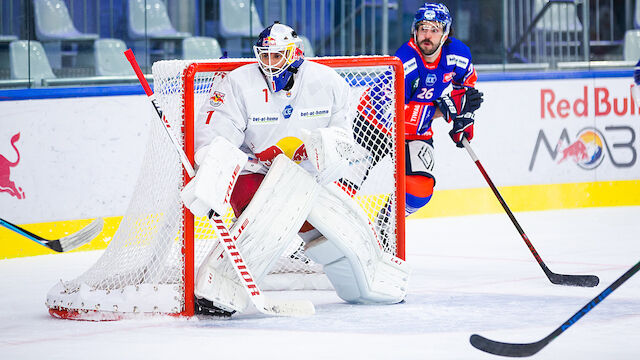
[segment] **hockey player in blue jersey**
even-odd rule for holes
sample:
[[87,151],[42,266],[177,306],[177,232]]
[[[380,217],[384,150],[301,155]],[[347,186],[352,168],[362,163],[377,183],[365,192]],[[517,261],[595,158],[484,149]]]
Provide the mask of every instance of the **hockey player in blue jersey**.
[[[480,106],[483,94],[474,88],[477,79],[477,75],[471,61],[471,54],[469,48],[459,40],[452,37],[452,18],[446,5],[434,3],[426,3],[416,11],[411,30],[411,38],[394,53],[404,63],[405,87],[406,210],[405,215],[408,216],[423,207],[430,201],[435,184],[434,165],[434,153],[431,124],[435,118],[443,117],[454,125],[449,134],[458,147],[462,147],[462,139],[472,140],[473,136],[474,113]],[[450,85],[452,90],[448,92]]]

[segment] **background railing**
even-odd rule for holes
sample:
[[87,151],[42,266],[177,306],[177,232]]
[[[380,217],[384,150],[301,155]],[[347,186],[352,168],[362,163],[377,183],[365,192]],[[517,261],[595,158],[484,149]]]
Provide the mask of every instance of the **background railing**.
[[[0,5],[0,87],[22,87],[109,83],[113,81],[130,82],[135,81],[121,54],[122,49],[133,48],[144,70],[148,71],[153,62],[161,59],[221,57],[225,52],[230,57],[252,56],[251,47],[261,29],[277,20],[292,26],[306,40],[306,51],[308,56],[328,56],[374,54],[393,54],[402,43],[408,40],[413,14],[423,1],[393,0],[50,0],[1,0]],[[532,71],[580,68],[626,66],[640,58],[640,0],[444,0],[454,18],[454,36],[470,46],[478,71]]]

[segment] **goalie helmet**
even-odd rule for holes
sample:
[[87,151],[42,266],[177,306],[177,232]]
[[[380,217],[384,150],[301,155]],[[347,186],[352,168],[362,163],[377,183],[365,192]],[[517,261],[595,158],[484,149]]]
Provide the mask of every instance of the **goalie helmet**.
[[293,86],[293,77],[304,60],[304,46],[302,40],[291,27],[276,22],[261,32],[253,49],[260,68],[270,86],[272,91],[276,92],[283,89],[288,90]]
[[448,9],[444,4],[434,3],[424,3],[422,7],[419,8],[415,14],[413,22],[412,21],[411,32],[413,37],[418,26],[422,21],[436,22],[441,23],[443,27],[443,37],[449,34],[452,22],[452,18]]

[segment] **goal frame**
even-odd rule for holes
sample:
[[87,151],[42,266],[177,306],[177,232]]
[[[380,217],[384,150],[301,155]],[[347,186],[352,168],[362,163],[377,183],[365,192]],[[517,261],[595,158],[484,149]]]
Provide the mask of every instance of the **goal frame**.
[[[306,58],[305,60],[337,68],[341,68],[364,66],[391,66],[396,76],[394,87],[396,102],[395,106],[396,116],[396,137],[395,141],[396,151],[396,230],[396,256],[405,260],[405,188],[404,113],[404,68],[400,59],[394,56],[359,56],[351,57]],[[245,59],[238,59],[237,61],[213,62],[194,62],[185,69],[183,75],[183,101],[184,107],[182,129],[184,138],[183,147],[190,163],[194,165],[195,121],[195,115],[197,111],[194,107],[195,78],[198,73],[217,71],[230,71],[241,66],[257,62],[257,60]],[[184,266],[183,271],[185,298],[185,307],[179,315],[188,316],[193,316],[195,312],[194,298],[190,294],[194,293],[195,268],[194,239],[194,215],[183,205],[183,232],[184,236],[183,255]],[[183,168],[184,187],[190,178]]]

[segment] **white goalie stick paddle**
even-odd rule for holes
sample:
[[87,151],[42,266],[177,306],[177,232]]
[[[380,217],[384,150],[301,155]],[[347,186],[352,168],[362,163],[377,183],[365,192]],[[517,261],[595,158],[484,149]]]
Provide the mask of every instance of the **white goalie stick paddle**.
[[76,232],[58,239],[46,239],[25,229],[6,220],[0,218],[0,225],[21,235],[43,246],[45,246],[56,252],[64,252],[72,250],[81,246],[89,242],[97,236],[102,231],[103,225],[103,218],[97,218],[82,229]]
[[[253,277],[232,237],[228,228],[219,215],[212,211],[210,213],[209,220],[222,240],[225,254],[232,265],[252,303],[260,313],[277,316],[306,316],[315,314],[315,309],[312,303],[306,300],[288,301],[283,301],[269,298],[264,295],[255,282]],[[183,166],[191,179],[195,176],[195,171],[185,152],[176,137],[171,131],[162,116],[162,113],[157,103],[154,95],[136,60],[132,50],[128,49],[124,53],[130,63],[156,112],[160,121],[179,155]]]

